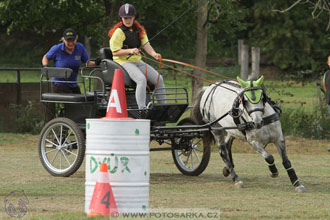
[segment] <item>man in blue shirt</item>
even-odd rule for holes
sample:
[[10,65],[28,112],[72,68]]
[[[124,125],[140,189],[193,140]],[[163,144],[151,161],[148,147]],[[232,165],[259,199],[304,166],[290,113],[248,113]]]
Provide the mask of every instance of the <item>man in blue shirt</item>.
[[[89,61],[89,57],[85,48],[81,43],[77,42],[78,36],[75,30],[70,27],[63,32],[62,43],[52,46],[50,50],[43,56],[42,61],[43,66],[47,66],[49,61],[50,60],[54,60],[54,67],[69,68],[73,70],[73,75],[69,79],[59,78],[53,78],[53,80],[60,81],[77,81],[78,73],[81,63],[87,63],[87,66],[95,66],[95,61]],[[54,82],[52,85],[52,92],[57,93],[81,93],[80,91],[79,84],[75,83]]]

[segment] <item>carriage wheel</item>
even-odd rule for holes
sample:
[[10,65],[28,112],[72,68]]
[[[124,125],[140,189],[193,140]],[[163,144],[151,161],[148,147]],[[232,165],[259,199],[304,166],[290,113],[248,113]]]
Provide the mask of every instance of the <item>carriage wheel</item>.
[[[172,149],[172,154],[174,161],[177,167],[181,172],[181,173],[185,175],[196,176],[200,175],[206,168],[209,162],[211,153],[211,147],[203,145],[203,138],[176,138],[174,141],[181,146],[179,150]],[[189,117],[182,120],[177,125],[195,125],[198,123],[194,119]]]
[[56,118],[48,122],[44,127],[41,132],[39,143],[39,157],[43,166],[51,175],[56,176],[61,176],[66,177],[71,175],[77,171],[81,165],[83,161],[85,152],[85,141],[84,136],[82,132],[75,122],[67,118],[63,118],[59,117],[61,118]]

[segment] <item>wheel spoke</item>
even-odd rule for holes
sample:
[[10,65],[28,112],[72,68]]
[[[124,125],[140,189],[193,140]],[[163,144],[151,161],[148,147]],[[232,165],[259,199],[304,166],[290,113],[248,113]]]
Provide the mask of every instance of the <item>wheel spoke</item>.
[[44,153],[46,154],[50,153],[57,150],[58,149],[52,149],[54,150],[50,150]]
[[190,152],[191,158],[192,170],[194,168],[193,161],[192,149]]
[[78,142],[70,142],[72,143],[68,143],[67,146],[70,146],[77,143]]
[[[60,157],[59,155],[60,159],[59,158],[60,162],[59,160],[60,169],[62,169],[62,152],[60,152]],[[60,149],[59,151],[61,151]]]
[[61,125],[60,128],[60,142],[61,140],[60,144],[62,144],[62,137],[63,129],[63,125]]
[[192,144],[192,148],[197,150],[201,152],[204,152],[202,150],[198,148],[198,146],[201,142],[202,140],[201,139],[196,142],[197,143]]
[[185,165],[187,165],[189,160],[189,158],[191,154],[189,153],[187,157],[187,161],[186,159]]
[[58,138],[53,128],[52,131],[55,137],[59,144],[61,144],[61,143]]
[[57,156],[59,151],[57,151],[57,152],[54,156],[53,161],[52,159],[51,166],[55,160]]
[[197,154],[195,149],[193,149],[193,151],[199,163],[201,163],[200,159],[199,158],[198,154]]
[[193,146],[193,148],[192,146],[193,150],[201,152],[202,152],[204,151],[198,148]]
[[202,140],[203,139],[199,139],[198,142],[197,142],[193,145],[198,145]]
[[77,157],[78,155],[74,153],[73,152],[68,150],[64,148],[62,149],[68,153],[72,154]]
[[61,149],[61,153],[69,165],[70,168],[71,165],[68,159],[64,153],[63,153]]
[[[55,147],[60,146],[51,141],[47,139],[45,139],[45,141],[51,144],[57,146]],[[46,146],[48,147],[47,144]],[[49,148],[50,148],[50,147],[49,146]]]
[[70,131],[70,132],[67,136],[64,142],[65,143],[67,143],[67,141],[70,136],[72,132],[71,128]]

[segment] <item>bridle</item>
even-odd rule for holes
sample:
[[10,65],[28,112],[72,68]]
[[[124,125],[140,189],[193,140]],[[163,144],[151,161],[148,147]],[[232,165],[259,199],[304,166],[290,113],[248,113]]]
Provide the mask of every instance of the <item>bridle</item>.
[[[263,113],[264,113],[265,102],[264,97],[264,93],[262,88],[260,87],[249,87],[251,88],[246,88],[244,89],[239,93],[234,101],[232,109],[232,111],[240,107],[238,106],[242,103],[244,110],[248,113],[249,117],[253,112],[260,111]],[[248,110],[246,107],[246,102],[250,100],[248,99],[244,99],[244,96],[246,92],[251,91],[252,95],[252,99],[254,100],[256,99],[255,95],[255,91],[257,90],[261,90],[262,92],[260,100],[256,103],[253,104],[255,104],[259,103],[261,100],[263,103],[263,107],[261,108],[255,108],[251,110]]]
[[[241,130],[245,137],[246,133],[245,130],[249,130],[254,128],[254,124],[253,122],[249,122],[243,117],[242,116],[245,110],[249,116],[254,112],[259,111],[263,113],[264,113],[265,101],[264,97],[266,97],[266,96],[261,87],[249,87],[251,88],[247,88],[243,89],[240,93],[238,93],[233,103],[232,108],[229,113],[229,114],[233,119],[234,123],[239,127],[242,125],[241,120],[246,125],[244,130]],[[244,99],[245,93],[246,92],[250,91],[252,92],[252,96],[254,96],[254,92],[257,90],[262,90],[261,99],[257,102],[258,104],[261,100],[263,103],[263,107],[261,108],[255,108],[251,110],[248,110],[246,106],[246,102],[250,101],[249,100],[248,98]],[[242,104],[243,108],[243,110],[239,108],[240,104]]]

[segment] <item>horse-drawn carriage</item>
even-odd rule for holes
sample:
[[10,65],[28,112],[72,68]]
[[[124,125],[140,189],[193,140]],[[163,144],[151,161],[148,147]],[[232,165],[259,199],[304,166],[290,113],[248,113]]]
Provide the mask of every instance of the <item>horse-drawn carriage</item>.
[[[179,127],[169,129],[164,125],[167,123],[176,123],[188,108],[188,94],[186,89],[181,87],[167,88],[161,92],[166,94],[166,104],[161,104],[155,97],[158,88],[154,88],[153,92],[147,90],[147,109],[138,109],[135,97],[135,84],[129,77],[125,69],[121,66],[113,61],[111,51],[107,48],[102,48],[100,52],[102,60],[99,68],[82,68],[79,83],[82,89],[82,94],[62,94],[50,92],[50,84],[53,83],[52,77],[64,78],[68,78],[72,75],[72,70],[67,68],[51,68],[47,67],[42,69],[41,77],[40,98],[41,102],[46,105],[47,114],[51,114],[54,118],[46,124],[42,130],[39,143],[39,155],[43,166],[49,173],[55,176],[70,176],[78,170],[84,158],[85,152],[85,118],[97,118],[104,117],[105,115],[115,69],[123,69],[128,116],[137,119],[150,119],[151,123],[151,140],[158,142],[161,145],[167,145],[169,146],[151,148],[150,151],[171,150],[176,165],[183,174],[190,175],[198,175],[204,171],[209,161],[210,155],[210,148],[203,146],[202,139],[202,133],[199,131],[178,132]],[[191,118],[185,118],[178,123],[178,125],[196,125],[196,122]],[[102,86],[93,86],[94,84]],[[98,89],[93,89],[97,87],[101,87]]]
[[[72,70],[64,68],[43,68],[41,76],[40,99],[47,107],[52,106],[54,118],[45,125],[41,132],[39,144],[39,156],[42,164],[49,173],[55,176],[70,176],[78,170],[84,158],[85,152],[85,118],[104,118],[111,89],[111,85],[115,69],[123,69],[128,116],[137,119],[150,119],[151,123],[150,134],[150,141],[156,141],[160,145],[169,145],[165,147],[152,147],[150,151],[171,150],[174,161],[177,167],[183,174],[196,176],[202,173],[207,167],[211,152],[211,139],[215,140],[219,148],[220,154],[226,165],[223,170],[223,175],[227,177],[230,173],[236,187],[242,187],[243,183],[238,177],[234,169],[231,147],[234,139],[238,138],[248,141],[258,153],[262,155],[268,164],[272,177],[278,177],[278,171],[275,165],[273,156],[266,151],[265,147],[270,143],[275,143],[282,158],[282,163],[286,170],[293,186],[300,192],[304,192],[305,188],[299,181],[286,154],[286,146],[279,119],[279,112],[274,102],[272,102],[261,87],[264,78],[254,81],[245,81],[238,79],[239,82],[225,80],[211,85],[203,90],[197,98],[197,104],[194,108],[193,113],[194,117],[187,117],[177,122],[189,107],[189,97],[186,89],[181,87],[167,88],[163,91],[157,91],[156,87],[153,92],[147,92],[147,109],[138,109],[135,98],[135,85],[123,67],[113,61],[111,51],[106,48],[100,50],[102,60],[100,67],[91,69],[85,68],[81,69],[81,78],[80,82],[83,90],[83,94],[58,94],[49,92],[49,87],[52,82],[51,77],[68,78],[72,75]],[[156,92],[165,95],[165,104],[155,97]],[[98,81],[101,85],[99,89],[92,85],[92,81]],[[165,126],[167,123],[177,123],[175,126]],[[89,74],[84,74],[86,69],[90,70]],[[99,71],[101,75],[94,75]]]

